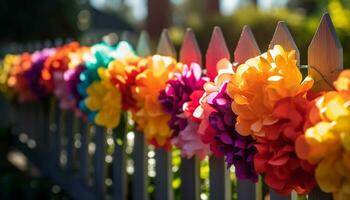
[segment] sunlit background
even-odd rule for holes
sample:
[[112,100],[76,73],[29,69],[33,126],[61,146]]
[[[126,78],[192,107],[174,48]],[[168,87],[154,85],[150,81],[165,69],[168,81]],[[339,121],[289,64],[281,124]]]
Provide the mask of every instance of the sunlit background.
[[[184,32],[188,26],[194,30],[202,52],[205,52],[213,28],[216,24],[222,28],[227,44],[232,54],[243,26],[250,25],[262,51],[266,50],[275,28],[277,22],[281,20],[286,21],[300,50],[301,64],[306,64],[307,49],[320,20],[321,14],[329,11],[344,49],[344,64],[345,68],[350,65],[350,25],[350,0],[0,0],[0,57],[7,53],[16,53],[24,51],[32,51],[39,47],[58,45],[71,40],[77,40],[87,45],[100,41],[103,35],[113,32],[117,33],[120,39],[128,38],[134,45],[141,30],[147,30],[153,42],[153,50],[163,28],[168,28],[170,36],[177,48],[180,47]],[[70,199],[61,188],[42,177],[36,169],[18,152],[14,151],[10,148],[12,140],[10,135],[11,123],[11,116],[4,114],[0,121],[0,199],[12,199],[13,195],[18,199]],[[201,164],[200,176],[201,180],[201,199],[208,199],[208,179],[209,173],[208,160],[204,160]],[[173,150],[173,169],[174,175],[173,186],[177,196],[181,181],[179,177],[180,151]],[[153,193],[154,189],[152,181],[155,176],[155,153],[151,148],[148,154],[148,174],[150,181],[149,192]],[[106,163],[111,163],[114,146],[114,142],[110,134],[107,138],[108,151],[105,159]],[[132,151],[134,132],[130,131],[127,135],[127,146],[126,151],[130,158]],[[0,95],[0,113],[7,113],[8,106]],[[127,174],[132,175],[134,170],[132,160],[128,158],[127,165]],[[94,143],[89,143],[89,153],[93,154],[95,149]],[[106,179],[106,186],[111,187],[112,179]],[[76,138],[76,147],[79,148],[79,138]],[[63,152],[62,163],[66,159]],[[235,184],[235,178],[232,174],[232,180]],[[25,135],[21,139],[26,140]],[[236,188],[233,183],[232,189]]]

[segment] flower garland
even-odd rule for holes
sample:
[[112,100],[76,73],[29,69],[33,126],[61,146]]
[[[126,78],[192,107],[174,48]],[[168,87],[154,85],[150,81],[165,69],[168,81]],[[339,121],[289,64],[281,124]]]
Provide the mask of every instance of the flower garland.
[[61,109],[74,111],[78,114],[86,113],[91,122],[106,128],[115,128],[119,126],[122,112],[131,112],[138,128],[144,133],[150,144],[167,149],[173,145],[180,148],[183,157],[188,158],[196,156],[202,159],[211,153],[219,157],[224,156],[228,167],[234,165],[237,179],[246,179],[256,182],[260,173],[264,175],[266,184],[280,194],[287,195],[293,190],[300,194],[307,194],[318,184],[323,191],[332,192],[335,198],[341,200],[350,198],[350,125],[350,71],[346,70],[341,73],[335,83],[336,90],[315,95],[310,90],[314,82],[309,76],[303,79],[297,64],[294,51],[286,51],[278,44],[272,49],[237,66],[233,66],[228,60],[224,59],[217,63],[218,74],[212,82],[202,75],[201,67],[197,64],[185,65],[170,57],[155,55],[145,58],[137,57],[129,44],[123,41],[114,46],[101,43],[88,47],[82,47],[76,41],[55,49],[44,49],[31,54],[7,55],[3,61],[0,70],[0,91],[16,93],[19,102],[36,101],[54,94],[59,100]]

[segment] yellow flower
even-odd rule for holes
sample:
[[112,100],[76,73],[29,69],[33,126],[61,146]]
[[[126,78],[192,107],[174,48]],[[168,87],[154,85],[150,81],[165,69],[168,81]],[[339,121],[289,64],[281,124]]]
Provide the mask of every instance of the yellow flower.
[[304,93],[311,88],[314,80],[309,77],[302,80],[302,74],[298,68],[296,59],[295,58],[295,51],[285,51],[281,46],[277,45],[274,48],[259,56],[249,59],[245,63],[238,66],[235,74],[232,75],[227,89],[228,94],[233,98],[232,109],[238,116],[237,118],[236,129],[240,134],[246,136],[251,134],[263,137],[265,134],[261,128],[265,125],[270,125],[276,122],[276,119],[272,115],[273,107],[278,100],[288,97],[293,97]]
[[324,191],[334,193],[335,199],[340,200],[350,199],[350,114],[350,75],[349,70],[346,70],[341,73],[335,84],[337,91],[332,91],[325,94],[317,99],[309,115],[313,126],[307,129],[305,135],[298,138],[296,144],[296,150],[297,154],[300,158],[305,159],[314,164],[317,164],[316,173],[316,179],[320,187]]
[[170,119],[170,115],[164,112],[158,99],[160,91],[165,88],[167,81],[173,77],[174,72],[178,71],[182,68],[182,64],[176,62],[173,58],[164,56],[154,55],[154,56],[144,59],[139,62],[139,67],[146,69],[136,76],[136,85],[133,90],[133,96],[137,103],[137,110],[135,111],[133,116],[135,121],[146,136],[146,138],[158,146],[162,146],[166,145],[171,135],[171,131],[167,123]]
[[121,94],[119,90],[111,83],[109,78],[107,74],[107,70],[103,68],[98,68],[98,72],[101,79],[92,83],[87,89],[87,98],[85,99],[85,103],[88,109],[97,113],[94,119],[96,124],[108,128],[116,128],[119,124],[122,110],[121,99]]
[[5,93],[9,92],[9,89],[7,83],[11,73],[12,68],[15,64],[19,62],[19,55],[7,54],[4,58],[0,66],[0,91]]

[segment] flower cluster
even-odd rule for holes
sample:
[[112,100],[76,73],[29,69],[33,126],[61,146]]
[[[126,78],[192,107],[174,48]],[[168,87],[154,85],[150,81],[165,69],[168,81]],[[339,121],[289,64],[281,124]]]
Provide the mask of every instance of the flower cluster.
[[202,76],[202,71],[200,66],[194,62],[190,66],[184,65],[182,73],[174,73],[174,78],[168,81],[165,89],[160,91],[159,100],[165,112],[167,112],[171,117],[168,124],[172,132],[171,138],[172,138],[171,142],[182,150],[182,156],[189,158],[195,155],[202,159],[208,154],[209,148],[202,142],[199,134],[198,133],[198,124],[190,119],[187,119],[184,113],[183,105],[190,101],[191,94],[195,91],[202,90],[204,83],[208,81],[208,78]]
[[228,60],[224,59],[217,63],[218,74],[213,82],[209,82],[204,85],[204,89],[205,91],[200,100],[200,106],[197,107],[193,116],[198,116],[201,120],[199,133],[200,132],[203,142],[210,145],[210,149],[214,154],[216,156],[225,156],[228,166],[234,165],[235,167],[236,176],[240,179],[248,179],[255,182],[258,180],[258,176],[254,168],[253,158],[256,151],[254,145],[254,141],[251,136],[240,136],[235,130],[234,125],[236,120],[236,116],[231,109],[232,100],[226,92],[229,79],[234,74],[233,67]]
[[70,54],[77,51],[81,48],[80,44],[77,42],[72,42],[68,44],[67,44],[62,47],[56,49],[53,55],[48,57],[44,63],[43,69],[41,71],[41,80],[40,80],[43,84],[45,88],[48,93],[52,93],[54,91],[55,87],[55,81],[54,81],[56,72],[57,73],[62,73],[68,69],[69,69],[70,58]]
[[278,119],[272,116],[273,110],[276,102],[284,98],[296,96],[309,90],[313,84],[313,80],[309,76],[302,81],[302,75],[297,66],[297,62],[295,58],[295,51],[285,51],[281,46],[277,45],[274,48],[259,56],[249,59],[245,63],[238,66],[235,75],[231,77],[231,79],[228,85],[228,93],[233,100],[232,109],[238,116],[237,118],[236,129],[241,135],[251,135],[264,137],[265,133],[261,128],[265,125],[270,125],[276,122]]
[[236,73],[232,75],[227,90],[232,99],[232,111],[237,114],[235,127],[239,134],[246,136],[252,135],[256,139],[255,144],[257,152],[254,158],[255,169],[260,173],[265,174],[265,182],[278,193],[283,194],[289,194],[293,189],[300,194],[307,194],[316,184],[313,176],[315,167],[304,160],[297,157],[294,146],[296,138],[304,133],[303,129],[305,125],[305,121],[304,117],[308,111],[308,106],[309,102],[306,96],[306,92],[309,91],[313,84],[313,80],[309,77],[302,80],[302,76],[297,66],[295,51],[286,51],[280,46],[276,45],[274,48],[259,56],[250,59],[237,67]]
[[305,135],[300,135],[297,140],[296,145],[296,149],[298,156],[309,161],[310,163],[317,164],[315,175],[317,182],[322,190],[333,193],[337,199],[350,199],[350,193],[350,123],[350,70],[345,70],[340,75],[335,84],[337,91],[328,92],[316,99],[312,108],[308,116],[311,126],[306,130]]
[[173,77],[175,72],[182,70],[182,64],[176,62],[176,60],[170,57],[155,55],[154,56],[141,60],[138,64],[146,69],[136,76],[136,85],[133,90],[133,95],[137,103],[137,108],[134,113],[134,119],[138,126],[142,130],[149,141],[157,146],[168,146],[168,140],[171,136],[171,130],[167,123],[170,120],[171,116],[162,109],[162,106],[158,99],[159,99],[160,91],[166,88],[167,81]]
[[101,80],[94,81],[87,89],[87,98],[83,99],[87,108],[95,113],[94,120],[96,124],[105,127],[110,128],[114,128],[118,126],[120,121],[121,113],[121,94],[119,90],[112,84],[107,74],[107,70],[100,68],[98,71],[99,77],[100,75]]
[[31,57],[29,53],[24,53],[19,56],[18,62],[14,63],[14,64],[11,70],[9,79],[8,80],[8,86],[13,89],[18,96],[19,103],[20,102],[31,101],[35,100],[35,96],[34,95],[28,88],[28,81],[25,79],[24,72],[31,68],[32,64]]
[[119,126],[123,112],[130,112],[136,127],[144,133],[149,143],[157,147],[168,149],[173,145],[180,149],[183,157],[188,158],[195,156],[202,159],[211,154],[218,157],[224,157],[228,167],[234,166],[237,178],[256,182],[259,174],[263,174],[265,183],[279,194],[288,195],[294,190],[299,194],[307,194],[318,184],[322,190],[333,193],[336,199],[343,200],[350,198],[350,70],[343,71],[335,83],[336,90],[315,94],[310,90],[313,85],[313,79],[309,77],[303,78],[296,61],[295,51],[287,51],[278,45],[264,53],[234,66],[226,59],[221,60],[216,64],[217,74],[214,79],[210,80],[202,74],[201,66],[195,63],[184,65],[171,57],[155,55],[146,58],[138,57],[128,43],[121,41],[116,46],[103,43],[96,44],[91,47],[84,47],[75,41],[58,48],[6,56],[0,67],[0,90],[15,93],[20,102],[40,100],[52,95],[57,98],[61,109],[75,111],[78,117],[86,117],[97,125],[112,129]]
[[11,74],[11,71],[12,69],[19,61],[20,56],[18,55],[11,54],[7,54],[3,59],[0,66],[0,91],[10,96],[13,94],[11,94],[12,90],[10,89],[9,88],[8,81]]
[[88,89],[95,81],[99,82],[101,78],[99,75],[98,70],[101,68],[107,68],[110,62],[120,59],[124,59],[131,56],[134,56],[133,50],[129,44],[122,41],[117,44],[117,46],[112,46],[105,43],[100,43],[93,45],[90,49],[91,54],[85,58],[85,68],[79,75],[79,82],[77,86],[77,90],[81,100],[79,104],[80,110],[87,114],[89,121],[95,121],[96,111],[89,109],[85,103],[84,99],[88,97],[89,94],[87,93]]

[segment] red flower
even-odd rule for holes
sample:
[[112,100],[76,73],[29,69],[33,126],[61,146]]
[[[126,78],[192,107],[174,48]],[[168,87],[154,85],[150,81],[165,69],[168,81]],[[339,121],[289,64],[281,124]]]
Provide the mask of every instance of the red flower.
[[293,189],[299,194],[307,194],[316,184],[314,177],[314,172],[315,166],[310,164],[306,161],[298,158],[295,151],[295,142],[296,138],[304,133],[305,127],[305,123],[308,113],[310,102],[304,97],[299,95],[295,97],[290,97],[282,99],[276,103],[273,112],[273,116],[279,119],[277,122],[272,125],[262,127],[266,137],[256,137],[257,144],[255,145],[258,151],[254,158],[255,167],[257,172],[265,174],[265,183],[282,195],[289,195]]

